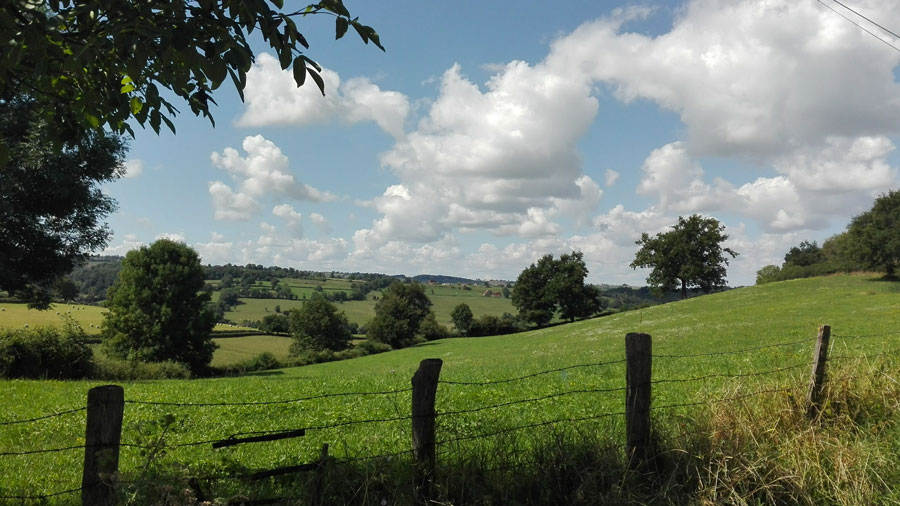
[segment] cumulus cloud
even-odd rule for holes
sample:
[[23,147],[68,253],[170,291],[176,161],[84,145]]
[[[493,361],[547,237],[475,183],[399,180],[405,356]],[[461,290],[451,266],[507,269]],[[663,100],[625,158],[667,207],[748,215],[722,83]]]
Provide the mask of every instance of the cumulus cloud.
[[[655,37],[621,31],[623,24],[636,14],[613,16],[587,23],[554,43],[546,65],[560,74],[565,71],[610,85],[620,100],[650,99],[680,115],[693,150],[698,153],[768,159],[805,145],[818,144],[829,136],[856,137],[900,130],[900,87],[892,72],[900,61],[900,55],[814,1],[787,2],[714,0],[693,0],[682,9],[670,31]],[[900,7],[898,0],[862,1],[858,8],[875,12],[896,12]]]
[[330,193],[296,181],[290,169],[289,161],[278,146],[260,135],[246,137],[241,145],[247,156],[243,158],[236,149],[228,147],[221,153],[211,153],[211,160],[214,166],[223,169],[231,175],[237,186],[237,191],[222,181],[214,181],[209,184],[209,192],[213,199],[213,204],[216,219],[229,220],[246,220],[258,212],[260,205],[258,199],[268,196],[320,202],[336,200],[336,196]]
[[604,185],[607,187],[611,187],[617,182],[620,177],[620,173],[614,170],[608,169],[604,172]]
[[143,174],[144,166],[143,160],[139,159],[131,159],[124,162],[125,171],[122,177],[127,178],[134,178],[138,177]]
[[164,239],[176,242],[185,243],[186,240],[183,234],[173,233],[161,233],[156,235],[155,239],[157,240]]
[[273,215],[284,219],[289,229],[291,230],[292,234],[298,237],[302,236],[302,214],[298,212],[291,206],[287,204],[281,204],[274,207],[272,211]]
[[330,225],[327,219],[323,215],[314,212],[309,214],[309,220],[317,227],[319,234],[325,236],[330,235],[332,230]]
[[403,136],[403,125],[410,108],[407,97],[399,92],[383,90],[366,78],[354,78],[342,83],[338,73],[324,68],[321,73],[327,91],[324,97],[312,82],[298,88],[294,81],[291,69],[282,70],[277,59],[266,53],[258,55],[256,62],[247,75],[247,85],[244,91],[246,108],[236,124],[243,126],[298,125],[319,124],[337,121],[351,123],[373,121],[390,134],[396,137]]

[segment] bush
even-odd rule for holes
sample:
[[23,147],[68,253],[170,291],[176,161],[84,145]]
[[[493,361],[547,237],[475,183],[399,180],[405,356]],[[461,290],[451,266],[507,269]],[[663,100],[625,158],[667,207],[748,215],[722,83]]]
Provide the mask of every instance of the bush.
[[40,327],[33,329],[0,329],[0,378],[19,378],[76,379],[89,377],[93,370],[93,353],[87,342],[87,337],[82,328],[69,319],[62,327]]
[[107,380],[145,380],[168,379],[191,379],[191,372],[184,364],[172,361],[154,362],[145,362],[134,360],[122,360],[108,358],[96,361],[92,376],[94,379]]
[[225,375],[231,376],[244,374],[250,372],[278,369],[286,366],[280,361],[270,352],[263,352],[249,359],[230,365],[220,368],[219,372]]

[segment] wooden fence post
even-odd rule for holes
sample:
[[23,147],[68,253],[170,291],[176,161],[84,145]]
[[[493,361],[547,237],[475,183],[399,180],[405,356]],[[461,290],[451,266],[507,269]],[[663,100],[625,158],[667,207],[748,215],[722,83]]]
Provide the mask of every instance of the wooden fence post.
[[652,339],[650,335],[641,333],[628,333],[625,340],[626,356],[626,456],[632,469],[642,470],[645,466],[650,455],[651,439],[650,415],[651,393]]
[[810,418],[816,417],[820,412],[823,399],[826,366],[830,337],[830,326],[823,325],[819,327],[809,388],[807,398],[808,403],[807,414]]
[[84,463],[82,483],[82,505],[87,506],[111,506],[117,504],[116,489],[116,482],[118,478],[118,465],[124,406],[124,392],[122,387],[117,385],[108,385],[91,388],[88,392]]
[[324,482],[329,448],[329,444],[323,444],[320,455],[320,457],[316,464],[314,481],[313,484],[310,504],[313,506],[322,506],[324,503],[324,498],[325,484]]
[[435,399],[439,376],[443,361],[439,359],[426,359],[421,362],[419,367],[412,379],[412,446],[415,463],[416,481],[415,486],[417,495],[426,499],[432,496],[435,464]]

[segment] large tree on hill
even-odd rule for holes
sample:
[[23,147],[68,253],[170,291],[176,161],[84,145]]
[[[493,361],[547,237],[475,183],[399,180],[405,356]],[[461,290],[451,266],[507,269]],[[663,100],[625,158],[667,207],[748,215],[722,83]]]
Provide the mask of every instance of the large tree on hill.
[[581,252],[574,251],[570,254],[564,254],[555,260],[552,255],[546,255],[522,271],[517,279],[512,295],[512,301],[524,319],[540,326],[546,325],[558,311],[561,318],[573,321],[579,317],[591,316],[603,307],[597,289],[584,283],[588,271]]
[[297,310],[291,311],[290,320],[290,327],[296,346],[292,346],[292,351],[309,350],[328,350],[339,351],[349,347],[352,336],[350,332],[347,318],[343,312],[339,312],[333,304],[321,293],[313,292],[309,299]]
[[[173,0],[93,0],[85,3],[71,0],[8,0],[0,17],[0,32],[10,35],[0,40],[0,101],[26,95],[37,101],[42,117],[54,127],[53,140],[68,141],[80,139],[85,131],[108,129],[116,133],[133,132],[131,121],[158,131],[163,123],[174,132],[173,117],[179,112],[169,97],[181,98],[195,115],[211,117],[209,103],[215,104],[213,93],[226,79],[231,81],[243,99],[246,75],[255,60],[250,41],[252,32],[274,52],[284,70],[292,66],[294,79],[299,87],[309,78],[325,93],[320,66],[304,53],[310,44],[298,29],[297,21],[316,14],[335,17],[335,38],[341,38],[351,26],[366,44],[370,41],[383,50],[378,34],[349,13],[341,0],[325,0],[283,13],[284,0]],[[4,166],[6,150],[0,142],[0,167]]]
[[900,191],[892,190],[876,199],[871,209],[853,218],[848,227],[848,232],[853,241],[857,245],[859,258],[870,268],[885,270],[887,278],[894,278],[900,261]]
[[183,363],[196,373],[209,365],[216,347],[209,336],[216,322],[213,312],[208,308],[209,294],[202,291],[204,284],[203,268],[196,252],[182,243],[161,239],[148,246],[129,252],[123,261],[119,276],[107,294],[107,312],[102,325],[102,332],[108,353],[121,358],[132,358],[152,362],[171,360]]
[[396,281],[385,290],[375,306],[375,316],[367,326],[367,336],[371,339],[388,344],[396,349],[408,346],[414,343],[422,323],[431,312],[430,308],[432,304],[425,292],[424,287],[418,283],[404,283]]
[[92,252],[105,246],[111,234],[103,220],[115,209],[115,201],[101,192],[102,185],[122,175],[126,144],[121,137],[100,131],[88,131],[73,141],[64,143],[60,149],[53,148],[48,140],[57,127],[41,117],[36,101],[28,98],[16,97],[8,100],[0,100],[0,142],[7,146],[9,158],[5,167],[0,167],[0,289],[20,293],[32,306],[45,309],[49,306],[54,282],[69,273]]
[[653,269],[646,280],[657,294],[674,290],[680,286],[682,299],[687,298],[687,288],[700,288],[703,292],[726,286],[726,267],[728,263],[727,254],[733,258],[739,254],[721,245],[728,237],[724,232],[725,228],[718,220],[694,214],[687,218],[679,217],[672,230],[652,237],[645,232],[636,243],[641,246],[630,266],[635,269],[639,267]]

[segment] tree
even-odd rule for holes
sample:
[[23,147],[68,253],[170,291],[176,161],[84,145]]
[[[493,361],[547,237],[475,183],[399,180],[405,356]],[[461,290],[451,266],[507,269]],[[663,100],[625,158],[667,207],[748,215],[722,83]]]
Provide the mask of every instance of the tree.
[[799,266],[809,266],[824,262],[825,257],[815,240],[811,244],[808,240],[804,240],[797,246],[791,248],[784,258],[784,263]]
[[876,199],[871,209],[853,218],[848,226],[848,234],[858,246],[859,257],[868,268],[883,269],[888,279],[894,278],[896,269],[900,263],[900,190],[892,190]]
[[[193,113],[213,119],[208,108],[214,91],[229,78],[241,96],[254,58],[249,38],[252,31],[274,51],[283,70],[293,65],[293,78],[299,87],[310,77],[324,94],[325,90],[320,66],[301,51],[310,45],[297,26],[297,19],[320,13],[335,17],[335,35],[339,40],[352,26],[363,41],[384,49],[375,30],[354,19],[340,0],[325,0],[291,12],[281,12],[283,0],[249,2],[244,0],[175,0],[150,0],[139,2],[124,0],[95,0],[90,2],[11,0],[0,17],[0,32],[11,35],[0,42],[0,101],[27,94],[38,100],[41,114],[54,128],[54,138],[64,142],[81,138],[84,131],[110,130],[119,134],[133,131],[130,120],[159,132],[162,123],[175,132],[171,119],[179,112],[167,98],[173,95],[187,103]],[[5,149],[0,142],[0,168],[5,164]]]
[[57,127],[41,118],[35,100],[15,98],[0,101],[0,141],[8,148],[8,164],[0,170],[0,289],[19,293],[34,307],[46,309],[51,299],[53,283],[87,258],[87,254],[105,246],[111,233],[103,221],[115,208],[115,202],[100,191],[102,185],[117,178],[123,173],[126,144],[120,137],[99,131],[86,132],[75,141],[65,143],[60,150],[53,149],[47,139]]
[[721,243],[729,238],[724,233],[725,227],[713,218],[707,218],[694,214],[687,218],[679,217],[678,222],[668,233],[658,233],[653,239],[645,232],[636,244],[641,246],[630,266],[635,269],[639,267],[653,269],[646,280],[657,294],[675,290],[680,284],[682,300],[687,298],[687,289],[696,287],[706,292],[726,285],[727,254],[734,258],[739,254],[728,248],[722,248]]
[[588,271],[581,252],[574,251],[570,254],[562,254],[559,259],[554,259],[552,255],[546,255],[520,273],[512,293],[512,301],[524,319],[540,326],[547,324],[558,311],[561,318],[573,321],[578,317],[591,316],[603,307],[599,292],[593,287],[584,283]]
[[531,322],[540,327],[549,323],[553,317],[556,306],[554,295],[548,288],[551,284],[554,273],[555,263],[552,255],[546,255],[521,272],[516,281],[512,297],[512,302],[524,319]]
[[204,272],[196,252],[182,243],[161,239],[148,246],[127,253],[118,277],[107,295],[107,312],[102,325],[102,332],[108,354],[122,358],[130,357],[149,362],[172,360],[183,363],[193,372],[201,371],[211,362],[216,346],[210,336],[215,320],[214,314],[207,306],[209,294],[201,291],[204,283]]
[[404,283],[396,281],[385,290],[375,306],[375,316],[367,326],[367,336],[371,339],[387,344],[396,349],[408,346],[414,343],[421,324],[431,311],[431,302],[425,293],[423,286],[417,283]]
[[300,309],[291,312],[290,321],[290,328],[298,348],[302,350],[329,350],[336,351],[346,349],[349,345],[352,338],[349,328],[347,317],[343,312],[338,312],[336,307],[323,295],[319,293],[313,293]]
[[461,303],[453,308],[450,315],[455,327],[460,334],[464,336],[467,335],[472,325],[474,317],[470,307],[466,303]]

